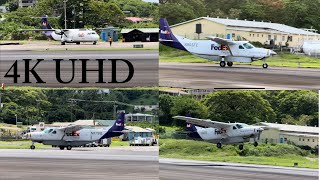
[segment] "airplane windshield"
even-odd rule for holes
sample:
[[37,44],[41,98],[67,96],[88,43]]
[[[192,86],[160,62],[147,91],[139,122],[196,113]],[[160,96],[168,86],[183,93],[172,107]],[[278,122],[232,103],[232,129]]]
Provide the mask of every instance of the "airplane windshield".
[[240,129],[244,127],[240,124],[236,124],[236,126],[239,130]]
[[53,131],[53,129],[45,129],[43,132],[48,134],[49,133]]
[[251,49],[255,47],[249,43],[244,43],[243,46],[247,49]]

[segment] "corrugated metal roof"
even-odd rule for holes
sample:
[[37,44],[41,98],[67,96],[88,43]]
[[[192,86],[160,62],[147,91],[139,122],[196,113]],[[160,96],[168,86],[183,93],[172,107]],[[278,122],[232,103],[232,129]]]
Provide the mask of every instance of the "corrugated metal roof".
[[280,130],[281,131],[297,132],[304,133],[308,133],[319,134],[319,127],[306,126],[294,125],[283,124],[271,123],[261,122],[257,124],[267,126],[272,128],[276,128]]
[[122,34],[127,33],[128,33],[134,30],[138,30],[144,33],[157,33],[159,32],[159,28],[137,28],[127,29],[125,28],[121,30],[121,32]]
[[300,29],[286,25],[277,23],[266,22],[252,21],[243,20],[231,19],[215,18],[205,17],[201,17],[199,18],[198,18],[181,23],[174,25],[170,26],[172,27],[176,26],[190,22],[202,19],[204,19],[221,24],[229,26],[240,27],[246,27],[255,28],[268,29],[275,30],[283,32],[292,34],[311,35],[320,35],[320,34],[316,33],[310,32]]
[[136,132],[152,132],[154,131],[146,129],[136,126],[125,126],[125,128],[131,131]]

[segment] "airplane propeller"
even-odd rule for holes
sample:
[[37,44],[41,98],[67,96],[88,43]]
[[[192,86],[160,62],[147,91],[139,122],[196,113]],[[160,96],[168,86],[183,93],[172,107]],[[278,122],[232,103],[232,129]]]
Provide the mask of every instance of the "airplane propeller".
[[258,133],[258,138],[256,139],[260,140],[260,136],[262,132],[264,129],[261,127],[257,129],[257,130],[259,134]]

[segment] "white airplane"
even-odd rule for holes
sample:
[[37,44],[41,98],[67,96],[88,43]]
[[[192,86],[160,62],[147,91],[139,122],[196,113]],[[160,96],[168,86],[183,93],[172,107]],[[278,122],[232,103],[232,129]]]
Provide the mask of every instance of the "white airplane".
[[241,62],[250,63],[257,60],[264,60],[263,68],[267,68],[266,58],[278,54],[273,51],[268,49],[260,48],[255,47],[247,41],[233,41],[229,39],[224,39],[211,36],[207,38],[210,40],[192,40],[173,34],[166,19],[162,18],[160,20],[160,38],[159,40],[161,44],[182,50],[187,51],[196,56],[210,60],[216,61],[220,61],[220,66],[225,68],[226,64],[230,67],[233,65],[233,62]]
[[222,148],[222,144],[239,144],[239,149],[242,150],[244,142],[249,142],[250,138],[254,138],[254,147],[258,146],[257,140],[260,140],[260,135],[264,129],[258,126],[253,126],[242,123],[227,123],[214,121],[207,119],[201,119],[183,116],[176,116],[172,118],[183,120],[187,122],[187,135],[192,138],[207,141],[211,143],[216,143],[218,148]]
[[119,136],[123,134],[127,130],[124,130],[124,124],[125,114],[121,112],[119,116],[115,122],[113,126],[99,129],[93,129],[83,128],[78,125],[70,125],[66,127],[56,128],[48,128],[41,132],[32,132],[25,134],[26,138],[32,140],[32,144],[29,149],[35,149],[34,143],[36,142],[48,145],[58,146],[62,151],[66,146],[67,150],[71,150],[75,146],[80,146],[107,138]]
[[48,16],[43,16],[41,20],[42,29],[20,29],[20,31],[43,31],[44,34],[49,38],[56,41],[61,41],[61,45],[65,45],[65,43],[73,43],[80,44],[80,42],[92,42],[95,46],[100,37],[99,36],[96,31],[94,31],[90,29],[53,29],[49,23],[48,22]]
[[311,56],[320,57],[320,40],[308,40],[304,41],[302,46],[302,50],[306,55]]

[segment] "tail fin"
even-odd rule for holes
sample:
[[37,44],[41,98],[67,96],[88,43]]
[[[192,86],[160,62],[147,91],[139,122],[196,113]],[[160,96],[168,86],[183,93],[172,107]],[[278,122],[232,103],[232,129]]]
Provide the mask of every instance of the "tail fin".
[[125,113],[123,112],[121,112],[115,122],[112,128],[112,131],[122,131],[124,129],[125,117]]
[[176,39],[172,33],[172,32],[168,23],[166,19],[164,18],[160,18],[160,39],[163,41],[171,41],[176,40]]
[[[41,28],[44,29],[53,29],[49,23],[48,22],[48,17],[49,16],[46,15],[42,16],[41,21]],[[48,37],[50,37],[52,32],[50,31],[43,31],[44,34]]]
[[[188,131],[193,132],[197,132],[197,130],[194,124],[188,123],[187,124],[186,128],[187,130]],[[185,115],[187,116],[185,117],[192,117],[190,113],[189,113]]]
[[160,43],[166,46],[167,46],[182,50],[187,51],[185,48],[179,41],[172,32],[168,23],[166,19],[164,18],[160,18],[159,22],[160,24],[160,40],[159,38]]

